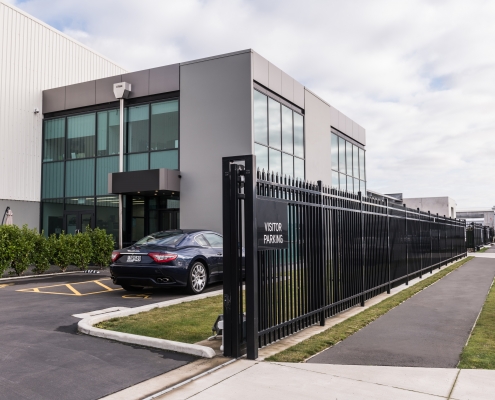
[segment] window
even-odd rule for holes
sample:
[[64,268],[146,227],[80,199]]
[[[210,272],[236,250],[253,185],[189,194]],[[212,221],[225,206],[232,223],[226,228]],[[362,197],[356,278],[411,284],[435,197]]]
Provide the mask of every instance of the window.
[[282,174],[287,177],[294,177],[294,169],[293,162],[294,164],[294,159],[292,156],[285,153],[282,153]]
[[268,167],[268,148],[264,146],[257,144],[255,144],[255,150],[257,169],[258,167],[260,171],[264,171],[267,172],[269,168]]
[[344,173],[345,175],[346,171],[346,158],[345,147],[345,141],[344,139],[339,137],[339,172]]
[[294,155],[301,158],[305,158],[304,147],[304,120],[302,115],[294,113]]
[[120,110],[111,110],[109,111],[99,112],[97,115],[97,156],[118,155],[119,153],[120,125]]
[[277,149],[281,149],[281,104],[274,100],[270,98],[268,99],[269,111],[269,146]]
[[366,180],[365,173],[365,152],[363,149],[359,149],[359,161],[360,175],[360,179],[364,181]]
[[268,121],[267,110],[267,98],[268,97],[257,91],[254,91],[253,95],[254,101],[254,138],[256,142],[266,145],[268,144],[267,125]]
[[178,150],[167,150],[169,151],[150,152],[150,169],[157,169],[162,168],[171,169],[175,169],[177,170],[179,166],[179,162],[178,157],[179,157]]
[[130,171],[147,170],[149,163],[149,153],[142,153],[140,154],[130,154],[124,156],[124,171],[126,172]]
[[149,145],[148,138],[149,140],[149,104],[144,105],[129,107],[126,111],[127,116],[126,121],[126,135],[125,152],[129,153],[144,152],[148,151]]
[[204,233],[203,235],[212,247],[219,248],[223,248],[223,238],[220,236],[216,234],[210,233]]
[[68,161],[66,164],[66,181],[65,188],[66,192],[65,197],[88,196],[95,196],[95,181],[94,177],[95,173],[95,159],[87,159],[83,160]]
[[282,150],[287,153],[293,154],[293,149],[294,145],[293,140],[293,118],[292,114],[293,114],[292,110],[282,105]]
[[46,120],[44,126],[43,160],[44,162],[57,161],[62,161],[65,157],[65,118],[59,118],[61,119]]
[[257,168],[284,176],[301,179],[305,179],[304,142],[304,117],[289,107],[266,95],[254,89],[253,98],[253,126],[254,146]]
[[298,158],[294,158],[294,178],[305,180],[305,167],[304,160]]
[[360,190],[364,196],[366,194],[365,167],[365,151],[358,146],[332,132],[331,135],[331,147],[332,187],[357,194]]
[[338,136],[332,133],[331,138],[331,161],[332,169],[336,171],[340,170],[339,169],[339,148],[338,146],[339,140]]
[[87,114],[85,115],[80,115],[67,118],[67,151],[69,159],[74,159],[94,157],[95,155],[95,138],[96,118],[95,114]]
[[178,104],[178,100],[176,100],[151,104],[151,150],[156,150],[175,149],[179,147],[179,125]]
[[104,157],[96,159],[96,195],[108,195],[108,174],[120,171],[119,170],[119,157],[115,156],[110,157]]
[[277,174],[281,175],[282,171],[281,165],[282,166],[281,152],[270,148],[269,151],[269,171],[275,173],[273,174],[279,173]]
[[58,198],[64,196],[64,162],[58,162],[54,163],[47,163],[43,164],[42,175],[43,184],[42,189],[42,198]]
[[359,172],[358,153],[358,147],[354,145],[352,146],[353,152],[353,174],[354,178],[359,178]]

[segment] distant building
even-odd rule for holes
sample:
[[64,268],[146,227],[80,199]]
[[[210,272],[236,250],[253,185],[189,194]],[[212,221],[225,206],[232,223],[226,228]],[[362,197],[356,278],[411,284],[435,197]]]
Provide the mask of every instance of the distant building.
[[433,214],[437,214],[443,216],[454,218],[461,218],[457,214],[457,204],[455,200],[447,196],[443,197],[433,197],[411,198],[403,198],[402,200],[406,207],[415,209],[418,208],[422,211],[427,212],[429,211]]
[[467,223],[473,222],[477,222],[489,227],[494,228],[494,219],[495,207],[490,208],[468,209],[459,210],[457,213],[458,218],[466,219]]

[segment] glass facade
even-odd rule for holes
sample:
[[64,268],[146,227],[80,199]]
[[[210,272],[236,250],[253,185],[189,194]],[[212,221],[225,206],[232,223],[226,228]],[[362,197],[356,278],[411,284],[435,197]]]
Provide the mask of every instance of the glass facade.
[[[59,233],[63,229],[74,231],[76,226],[90,222],[94,226],[104,228],[117,239],[118,233],[118,196],[108,194],[108,173],[118,172],[119,158],[119,125],[120,113],[117,108],[103,111],[83,113],[64,117],[45,119],[43,131],[43,155],[41,196],[42,228],[46,234]],[[124,171],[132,171],[163,168],[179,169],[179,100],[173,99],[134,105],[125,108],[124,123]],[[137,228],[140,223],[137,219],[132,222]],[[147,221],[145,226],[152,226],[151,222]]]
[[254,119],[253,124],[255,145],[254,145],[257,162],[257,166],[260,170],[264,170],[294,178],[305,179],[304,124],[304,117],[300,114],[276,100],[254,89],[253,98],[254,103],[253,107]]
[[348,141],[332,132],[331,141],[331,154],[332,176],[332,187],[340,190],[358,194],[360,190],[365,196],[366,192],[365,159],[365,150]]

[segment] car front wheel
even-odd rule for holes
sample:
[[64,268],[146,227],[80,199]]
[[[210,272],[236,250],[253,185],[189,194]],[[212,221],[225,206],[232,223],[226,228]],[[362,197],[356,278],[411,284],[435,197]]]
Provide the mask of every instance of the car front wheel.
[[199,294],[205,289],[207,281],[207,271],[205,266],[202,262],[196,261],[192,266],[189,273],[188,284],[187,288],[190,293],[195,294]]

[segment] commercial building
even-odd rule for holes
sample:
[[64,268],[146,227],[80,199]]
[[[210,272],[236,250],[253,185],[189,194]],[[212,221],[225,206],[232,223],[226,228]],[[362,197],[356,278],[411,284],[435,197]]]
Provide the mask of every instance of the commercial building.
[[[38,213],[40,229],[49,234],[61,231],[74,232],[88,225],[105,228],[117,237],[119,224],[118,196],[122,194],[124,206],[123,217],[124,243],[130,243],[153,231],[178,227],[222,230],[221,178],[221,159],[225,156],[256,154],[258,167],[278,174],[312,181],[321,180],[326,184],[351,192],[366,191],[365,147],[367,138],[363,128],[253,50],[252,49],[130,73],[121,71],[90,77],[86,75],[74,78],[75,83],[46,86],[38,91],[42,104],[43,128],[40,122],[31,132],[39,152],[33,167],[32,213]],[[119,103],[113,92],[113,85],[124,81],[132,86],[124,105],[124,169],[119,173]],[[1,130],[2,138],[11,134],[5,130]]]
[[127,71],[115,63],[62,33],[11,5],[0,1],[0,214],[8,207],[12,207],[15,223],[20,225],[27,224],[32,227],[39,227],[42,150],[42,128],[43,124],[42,105],[42,91],[51,88],[116,75]]

